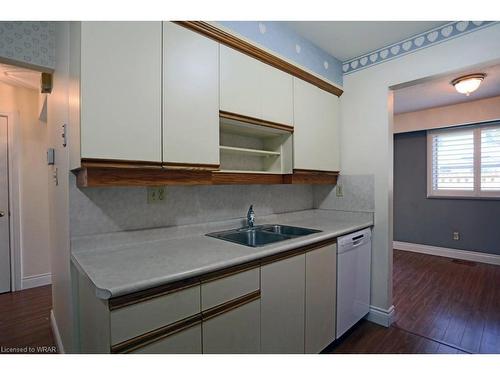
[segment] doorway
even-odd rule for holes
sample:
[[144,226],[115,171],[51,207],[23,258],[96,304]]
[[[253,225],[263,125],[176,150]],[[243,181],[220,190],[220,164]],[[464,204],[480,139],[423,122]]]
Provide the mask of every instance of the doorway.
[[8,139],[8,118],[0,115],[0,293],[11,292],[11,270],[10,247],[9,201],[9,184]]

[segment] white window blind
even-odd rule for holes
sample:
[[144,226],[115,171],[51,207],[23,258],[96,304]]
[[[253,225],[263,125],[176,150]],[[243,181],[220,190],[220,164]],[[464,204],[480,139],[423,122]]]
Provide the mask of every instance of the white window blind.
[[500,126],[493,127],[487,127],[481,128],[481,191],[500,192]]
[[474,191],[474,141],[473,130],[462,131],[438,133],[432,135],[432,184],[433,190]]
[[455,197],[500,197],[500,124],[492,124],[471,126],[459,128],[433,131],[428,131],[428,196]]

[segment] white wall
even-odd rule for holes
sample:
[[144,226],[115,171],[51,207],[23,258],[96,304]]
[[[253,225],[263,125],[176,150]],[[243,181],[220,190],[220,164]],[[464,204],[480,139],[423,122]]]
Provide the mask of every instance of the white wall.
[[22,287],[27,288],[50,283],[50,269],[49,252],[50,244],[48,216],[48,184],[46,156],[48,131],[46,123],[39,120],[40,101],[44,98],[35,90],[12,86],[0,81],[0,112],[18,113],[14,131],[14,146],[17,150],[10,150],[18,155],[17,171],[19,178],[19,186],[15,187],[19,195],[19,204],[20,212],[19,219],[21,271]]
[[392,305],[392,210],[393,141],[392,116],[392,93],[389,88],[395,85],[428,77],[453,72],[477,65],[496,63],[500,58],[500,50],[498,42],[500,38],[500,25],[495,25],[466,35],[366,69],[355,72],[344,76],[344,93],[341,98],[341,172],[347,174],[375,174],[375,227],[373,241],[372,276],[372,297],[371,304],[377,308],[387,311]]
[[394,115],[394,133],[399,133],[438,128],[469,124],[500,119],[500,96],[482,99],[463,103],[438,107],[417,111],[398,114]]

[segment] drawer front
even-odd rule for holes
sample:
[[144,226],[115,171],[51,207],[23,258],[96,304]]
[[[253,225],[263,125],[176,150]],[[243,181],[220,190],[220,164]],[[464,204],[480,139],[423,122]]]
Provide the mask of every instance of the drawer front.
[[258,299],[226,312],[202,322],[203,328],[203,352],[206,354],[251,354],[260,353],[260,299]]
[[114,345],[127,340],[144,334],[151,331],[165,326],[190,316],[200,313],[200,287],[198,285],[169,294],[131,305],[111,311],[110,321],[111,329],[111,344]]
[[225,277],[220,278],[215,280],[202,283],[201,288],[202,310],[206,310],[213,307],[242,296],[260,289],[260,269],[258,267]]
[[202,354],[202,342],[201,323],[194,326],[167,337],[146,345],[131,352],[133,354]]

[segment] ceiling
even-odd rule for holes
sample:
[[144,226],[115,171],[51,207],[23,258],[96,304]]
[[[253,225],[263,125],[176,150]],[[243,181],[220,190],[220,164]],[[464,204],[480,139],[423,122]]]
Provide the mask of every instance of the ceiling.
[[[500,64],[480,69],[471,69],[438,78],[400,89],[394,90],[394,113],[400,113],[416,111],[436,107],[461,103],[494,96],[500,96]],[[485,73],[486,77],[477,90],[468,96],[458,93],[450,83],[455,78],[472,73]]]
[[25,87],[25,88],[37,90],[40,88],[40,72],[14,66],[4,64],[0,64],[0,81],[15,86]]
[[449,21],[286,21],[285,24],[300,35],[309,40],[341,61],[345,61],[383,47],[389,45],[447,23]]

